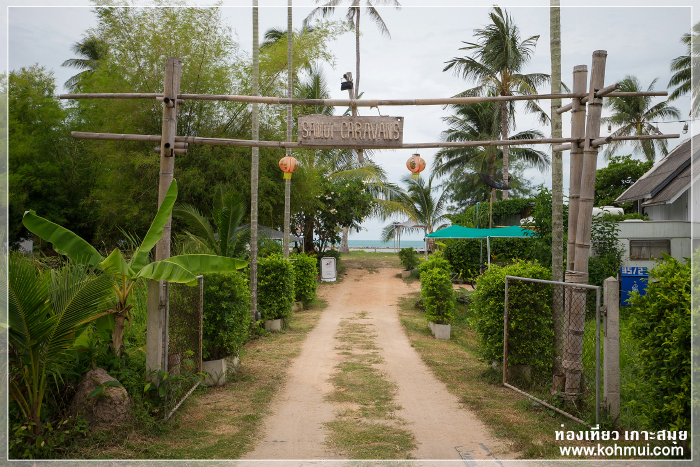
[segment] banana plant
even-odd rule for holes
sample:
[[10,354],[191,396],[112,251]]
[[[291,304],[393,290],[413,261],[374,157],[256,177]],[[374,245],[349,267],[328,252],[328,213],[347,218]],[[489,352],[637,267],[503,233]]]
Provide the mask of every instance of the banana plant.
[[177,195],[177,183],[174,179],[145,237],[128,262],[120,250],[116,247],[107,258],[103,258],[97,250],[86,241],[71,231],[36,215],[33,211],[24,212],[23,225],[31,232],[53,245],[54,250],[58,253],[67,256],[76,263],[99,269],[111,274],[115,277],[114,289],[116,296],[116,304],[111,311],[114,317],[114,328],[112,332],[112,348],[117,355],[121,355],[124,350],[123,337],[125,322],[131,320],[129,300],[134,284],[141,278],[193,285],[197,285],[197,275],[210,273],[231,272],[246,266],[247,262],[241,260],[214,255],[198,254],[180,255],[149,263],[149,253],[163,235],[164,226],[170,218]]

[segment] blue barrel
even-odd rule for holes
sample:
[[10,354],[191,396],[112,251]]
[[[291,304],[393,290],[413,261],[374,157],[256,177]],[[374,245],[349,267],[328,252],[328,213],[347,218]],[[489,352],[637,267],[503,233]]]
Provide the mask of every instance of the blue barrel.
[[628,306],[628,300],[632,291],[638,292],[642,296],[646,294],[647,284],[649,275],[646,267],[620,267],[621,286],[620,284],[621,293],[620,304],[624,306]]

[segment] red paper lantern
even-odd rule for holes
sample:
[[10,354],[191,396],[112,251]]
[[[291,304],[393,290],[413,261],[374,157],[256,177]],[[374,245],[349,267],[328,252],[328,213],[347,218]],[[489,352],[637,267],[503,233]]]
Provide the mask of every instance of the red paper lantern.
[[407,168],[412,172],[411,179],[419,179],[419,173],[423,171],[426,167],[426,162],[421,158],[419,154],[414,154],[408,159],[407,164]]
[[279,160],[279,166],[282,171],[285,172],[284,179],[291,179],[292,173],[297,170],[299,165],[297,160],[291,156],[286,156]]

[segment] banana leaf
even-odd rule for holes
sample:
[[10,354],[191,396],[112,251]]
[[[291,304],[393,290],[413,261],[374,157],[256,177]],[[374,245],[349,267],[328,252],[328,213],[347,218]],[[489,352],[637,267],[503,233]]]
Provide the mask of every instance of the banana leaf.
[[86,241],[71,231],[35,214],[35,211],[26,211],[22,221],[24,226],[31,232],[43,239],[51,243],[57,253],[65,255],[77,263],[93,267],[100,263],[104,258]]
[[111,254],[103,261],[98,264],[104,271],[113,272],[131,279],[136,273],[130,268],[119,249],[115,248]]
[[134,271],[138,273],[148,262],[149,253],[157,243],[163,237],[163,230],[165,225],[171,217],[173,207],[178,193],[176,180],[173,179],[164,199],[141,244],[134,254],[128,266]]
[[184,283],[188,285],[196,285],[197,281],[196,275],[179,265],[172,262],[162,261],[158,261],[147,265],[137,272],[134,278],[142,277],[154,280],[164,280],[168,282],[180,283]]
[[168,262],[176,264],[196,275],[214,273],[233,272],[238,269],[246,267],[248,263],[242,260],[220,256],[201,254],[191,254],[189,255],[181,255],[165,259],[164,262]]

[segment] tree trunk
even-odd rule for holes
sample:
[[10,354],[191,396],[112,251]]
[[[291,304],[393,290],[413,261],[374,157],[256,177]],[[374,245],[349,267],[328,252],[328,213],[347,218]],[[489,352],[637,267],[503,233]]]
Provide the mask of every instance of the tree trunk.
[[[564,281],[563,266],[563,172],[562,153],[553,151],[552,156],[552,280],[560,282]],[[561,390],[563,382],[563,369],[561,365],[563,349],[563,286],[555,286],[553,290],[553,305],[552,309],[554,330],[553,391]],[[561,93],[561,59],[560,14],[560,0],[550,0],[550,35],[551,67],[551,93]],[[562,138],[562,116],[555,111],[561,106],[561,99],[552,99],[551,104],[551,116],[552,138]]]
[[112,339],[112,344],[114,353],[118,356],[122,355],[125,348],[123,341],[124,328],[125,318],[125,313],[121,312],[116,312],[114,316],[115,325],[111,335]]
[[304,242],[304,249],[306,253],[314,253],[313,231],[314,233],[314,221],[311,219],[307,219],[304,224],[304,236],[303,240]]
[[348,240],[349,228],[343,226],[342,231],[342,240],[340,248],[340,253],[349,253],[350,249],[349,251]]
[[[257,316],[257,251],[258,229],[258,186],[259,164],[259,148],[253,146],[252,151],[251,174],[251,204],[250,249],[251,256],[250,265],[251,314],[254,322]],[[254,96],[258,95],[259,77],[259,54],[258,21],[258,0],[253,0],[253,48],[252,93]],[[259,140],[259,112],[258,103],[252,103],[252,140]]]
[[[508,136],[508,111],[507,107],[508,103],[504,100],[501,104],[501,126],[502,140],[507,140]],[[506,186],[509,186],[508,160],[509,154],[509,146],[503,146],[503,181]],[[508,190],[502,190],[502,200],[508,199]]]

